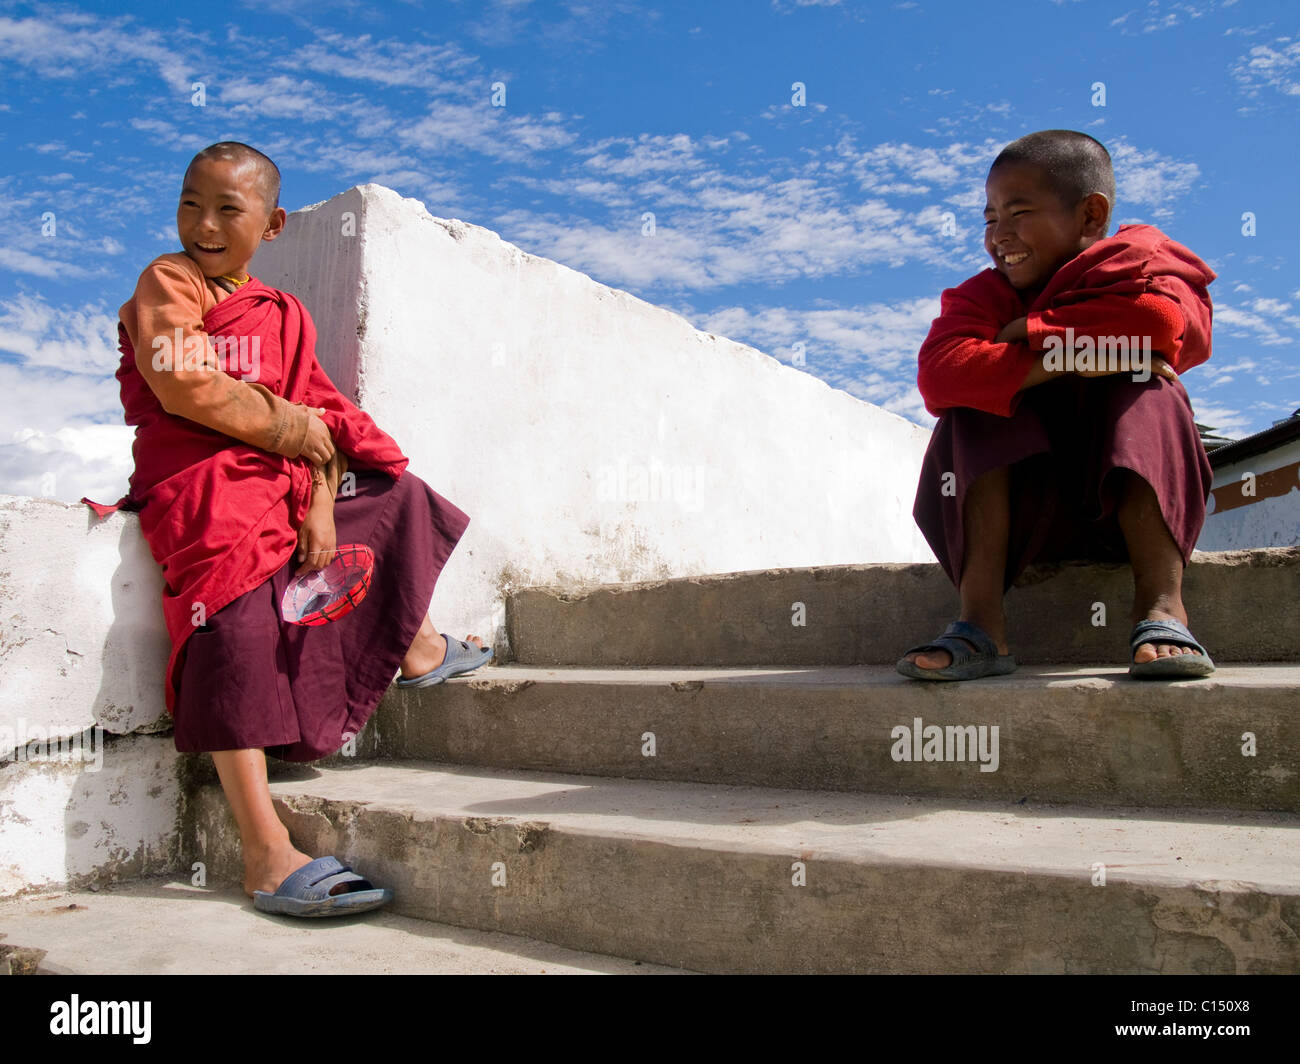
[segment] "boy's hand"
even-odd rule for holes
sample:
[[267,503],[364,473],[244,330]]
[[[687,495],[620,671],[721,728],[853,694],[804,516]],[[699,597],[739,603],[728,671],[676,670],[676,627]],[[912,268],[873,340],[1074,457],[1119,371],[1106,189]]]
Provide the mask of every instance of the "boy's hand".
[[322,486],[314,492],[307,514],[299,531],[297,557],[300,563],[295,575],[323,567],[332,559],[337,548],[336,533],[333,510],[334,502],[327,489]]
[[324,412],[324,408],[317,408],[308,412],[308,426],[304,446],[299,456],[318,466],[326,464],[334,455],[335,449],[329,429],[318,415]]
[[[1121,359],[1122,364],[1120,368],[1112,369],[1072,370],[1074,375],[1087,378],[1092,378],[1124,373],[1137,373],[1142,367],[1134,365],[1130,359]],[[1160,356],[1152,355],[1151,362],[1149,369],[1151,374],[1161,376],[1172,381],[1178,381],[1178,374],[1169,363]]]
[[1017,341],[1028,342],[1027,327],[1027,317],[1022,316],[1010,322],[1002,328],[995,338],[995,342],[1004,343]]

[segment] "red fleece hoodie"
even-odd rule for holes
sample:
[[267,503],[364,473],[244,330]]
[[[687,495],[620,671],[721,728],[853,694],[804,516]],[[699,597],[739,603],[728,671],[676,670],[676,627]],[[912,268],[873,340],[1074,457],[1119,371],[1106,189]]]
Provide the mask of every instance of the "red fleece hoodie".
[[[936,416],[951,407],[967,407],[1003,416],[1013,415],[1022,394],[1018,389],[1049,336],[1065,337],[1067,326],[1076,337],[1127,336],[1150,337],[1152,352],[1161,355],[1179,373],[1208,360],[1211,352],[1212,304],[1206,288],[1217,277],[1201,259],[1151,225],[1124,225],[1112,236],[1098,241],[1061,267],[1030,305],[1001,273],[991,267],[941,295],[941,315],[935,319],[918,355],[918,386],[928,411]],[[1006,323],[1027,316],[1028,342],[997,343],[994,339]]]

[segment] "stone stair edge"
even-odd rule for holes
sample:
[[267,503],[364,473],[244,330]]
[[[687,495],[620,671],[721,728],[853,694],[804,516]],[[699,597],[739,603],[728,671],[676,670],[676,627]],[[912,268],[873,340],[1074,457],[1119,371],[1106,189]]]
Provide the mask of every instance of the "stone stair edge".
[[1096,688],[1100,682],[1136,693],[1173,687],[1199,690],[1224,685],[1238,686],[1251,673],[1264,672],[1256,686],[1300,687],[1300,661],[1231,662],[1218,666],[1209,677],[1159,681],[1129,680],[1126,665],[1112,663],[1036,663],[1020,665],[1013,674],[962,683],[918,683],[898,674],[892,665],[867,664],[713,665],[700,664],[554,665],[511,661],[494,662],[471,674],[453,678],[444,684],[476,688],[525,683],[601,683],[613,681],[630,683],[724,682],[770,678],[773,683],[788,685],[806,677],[812,686],[833,686],[815,681],[819,678],[841,679],[835,686],[857,687],[868,681],[884,679],[910,690],[989,691],[1042,683],[1057,687],[1081,684]]
[[[787,566],[705,573],[627,582],[595,582],[523,584],[510,589],[508,597],[526,593],[546,593],[562,601],[576,600],[598,593],[620,594],[654,590],[670,586],[725,584],[747,578],[775,579],[803,575],[819,581],[839,574],[879,572],[902,573],[924,576],[942,573],[938,562],[871,562],[800,566]],[[1300,564],[1300,546],[1291,546],[1221,551],[1194,551],[1188,567],[1230,566],[1254,569],[1282,568]],[[1110,572],[1128,570],[1128,563],[1081,560],[1036,563],[1028,567],[1014,586],[1018,588],[1039,584],[1065,571],[1089,568]]]
[[[1035,799],[1025,802],[988,798],[893,794],[592,775],[556,771],[490,767],[423,759],[396,762],[336,763],[286,766],[269,776],[274,797],[289,789],[325,803],[352,802],[366,806],[413,804],[409,797],[358,797],[307,793],[355,774],[372,777],[386,774],[454,777],[481,782],[590,789],[597,783],[628,792],[644,789],[664,795],[701,793],[712,798],[737,797],[770,803],[770,809],[800,803],[853,808],[858,812],[906,806],[918,810],[917,815],[952,813],[979,816],[1013,816],[1020,820],[1078,820],[1132,825],[1147,823],[1221,827],[1300,829],[1300,812],[1131,804],[1103,806]],[[472,820],[533,822],[539,819],[539,813],[467,816]],[[200,782],[196,790],[216,796],[221,787],[216,779]],[[1300,878],[1294,888],[1300,893]]]

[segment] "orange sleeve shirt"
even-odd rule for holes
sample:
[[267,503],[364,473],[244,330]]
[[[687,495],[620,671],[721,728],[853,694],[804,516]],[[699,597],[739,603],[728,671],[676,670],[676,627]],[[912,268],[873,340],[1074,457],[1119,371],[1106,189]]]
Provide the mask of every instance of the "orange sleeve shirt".
[[203,324],[204,316],[228,295],[224,290],[203,275],[197,264],[184,254],[161,255],[142,272],[132,298],[119,310],[119,317],[134,350],[136,368],[167,414],[182,417],[259,448],[291,458],[300,456],[309,424],[309,412],[304,405],[290,403],[261,384],[235,378],[223,370]]

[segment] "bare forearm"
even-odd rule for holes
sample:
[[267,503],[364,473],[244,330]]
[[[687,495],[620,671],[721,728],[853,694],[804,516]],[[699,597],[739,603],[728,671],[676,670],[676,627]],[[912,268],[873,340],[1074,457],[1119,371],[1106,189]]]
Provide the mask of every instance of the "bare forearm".
[[311,505],[328,505],[331,509],[338,494],[343,478],[347,471],[347,457],[342,451],[336,450],[334,456],[326,464],[314,466]]
[[1044,360],[1040,357],[1035,357],[1019,389],[1021,391],[1060,377],[1066,371],[1047,369],[1044,364]]

